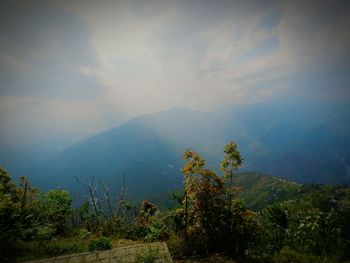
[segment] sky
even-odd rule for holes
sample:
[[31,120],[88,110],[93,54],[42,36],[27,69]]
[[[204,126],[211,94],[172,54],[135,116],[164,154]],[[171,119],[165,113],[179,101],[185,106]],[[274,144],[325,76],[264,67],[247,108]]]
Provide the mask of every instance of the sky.
[[157,112],[175,107],[183,107],[195,110],[208,111],[227,105],[296,98],[308,98],[325,101],[350,100],[350,7],[347,1],[189,1],[150,1],[146,0],[112,1],[54,1],[12,0],[0,2],[0,136],[3,141],[20,144],[26,142],[43,143],[54,139],[61,140],[63,145],[119,125],[137,115]]

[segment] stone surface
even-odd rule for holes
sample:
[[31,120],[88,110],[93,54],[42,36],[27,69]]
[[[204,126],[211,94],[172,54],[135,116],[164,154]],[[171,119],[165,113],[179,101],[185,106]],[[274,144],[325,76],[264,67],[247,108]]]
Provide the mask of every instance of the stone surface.
[[131,263],[136,262],[136,258],[144,258],[151,255],[155,258],[155,262],[160,263],[172,263],[172,259],[165,242],[156,242],[154,243],[142,244],[127,246],[118,247],[110,250],[76,254],[63,256],[52,258],[43,259],[35,261],[28,261],[24,263],[41,263],[45,262],[60,263],[92,263],[97,262],[102,263]]

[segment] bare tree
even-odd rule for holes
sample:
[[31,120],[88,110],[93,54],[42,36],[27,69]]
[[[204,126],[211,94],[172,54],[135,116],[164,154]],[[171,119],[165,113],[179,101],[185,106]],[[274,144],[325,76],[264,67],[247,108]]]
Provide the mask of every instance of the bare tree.
[[[103,196],[109,212],[109,216],[113,217],[114,216],[118,216],[121,214],[124,203],[126,193],[126,189],[125,174],[123,174],[123,183],[119,193],[118,198],[113,202],[111,195],[111,191],[110,187],[105,184],[99,179],[98,181],[103,190]],[[75,176],[76,182],[88,189],[94,210],[97,215],[101,215],[108,218],[108,214],[106,214],[101,205],[101,202],[97,192],[98,184],[94,182],[96,181],[93,175],[88,184],[81,181],[79,179],[77,176]]]

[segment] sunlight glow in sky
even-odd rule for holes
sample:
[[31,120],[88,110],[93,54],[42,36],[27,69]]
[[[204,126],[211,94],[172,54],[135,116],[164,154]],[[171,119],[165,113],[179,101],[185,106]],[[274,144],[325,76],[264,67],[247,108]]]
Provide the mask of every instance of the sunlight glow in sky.
[[348,1],[90,1],[0,1],[0,137],[7,140],[41,140],[56,136],[75,140],[118,125],[134,116],[179,107],[208,111],[225,105],[297,97],[327,100],[349,99],[350,39],[350,11]]

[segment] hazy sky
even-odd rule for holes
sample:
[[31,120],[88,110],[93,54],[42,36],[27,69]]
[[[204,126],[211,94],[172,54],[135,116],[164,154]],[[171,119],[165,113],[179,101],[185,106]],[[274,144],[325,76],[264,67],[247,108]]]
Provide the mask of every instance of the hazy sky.
[[0,2],[0,136],[8,141],[43,140],[54,137],[81,138],[117,125],[135,115],[159,111],[174,107],[180,107],[208,111],[224,105],[296,97],[303,97],[324,100],[350,99],[350,11],[348,1],[164,1],[29,1],[9,0]]

